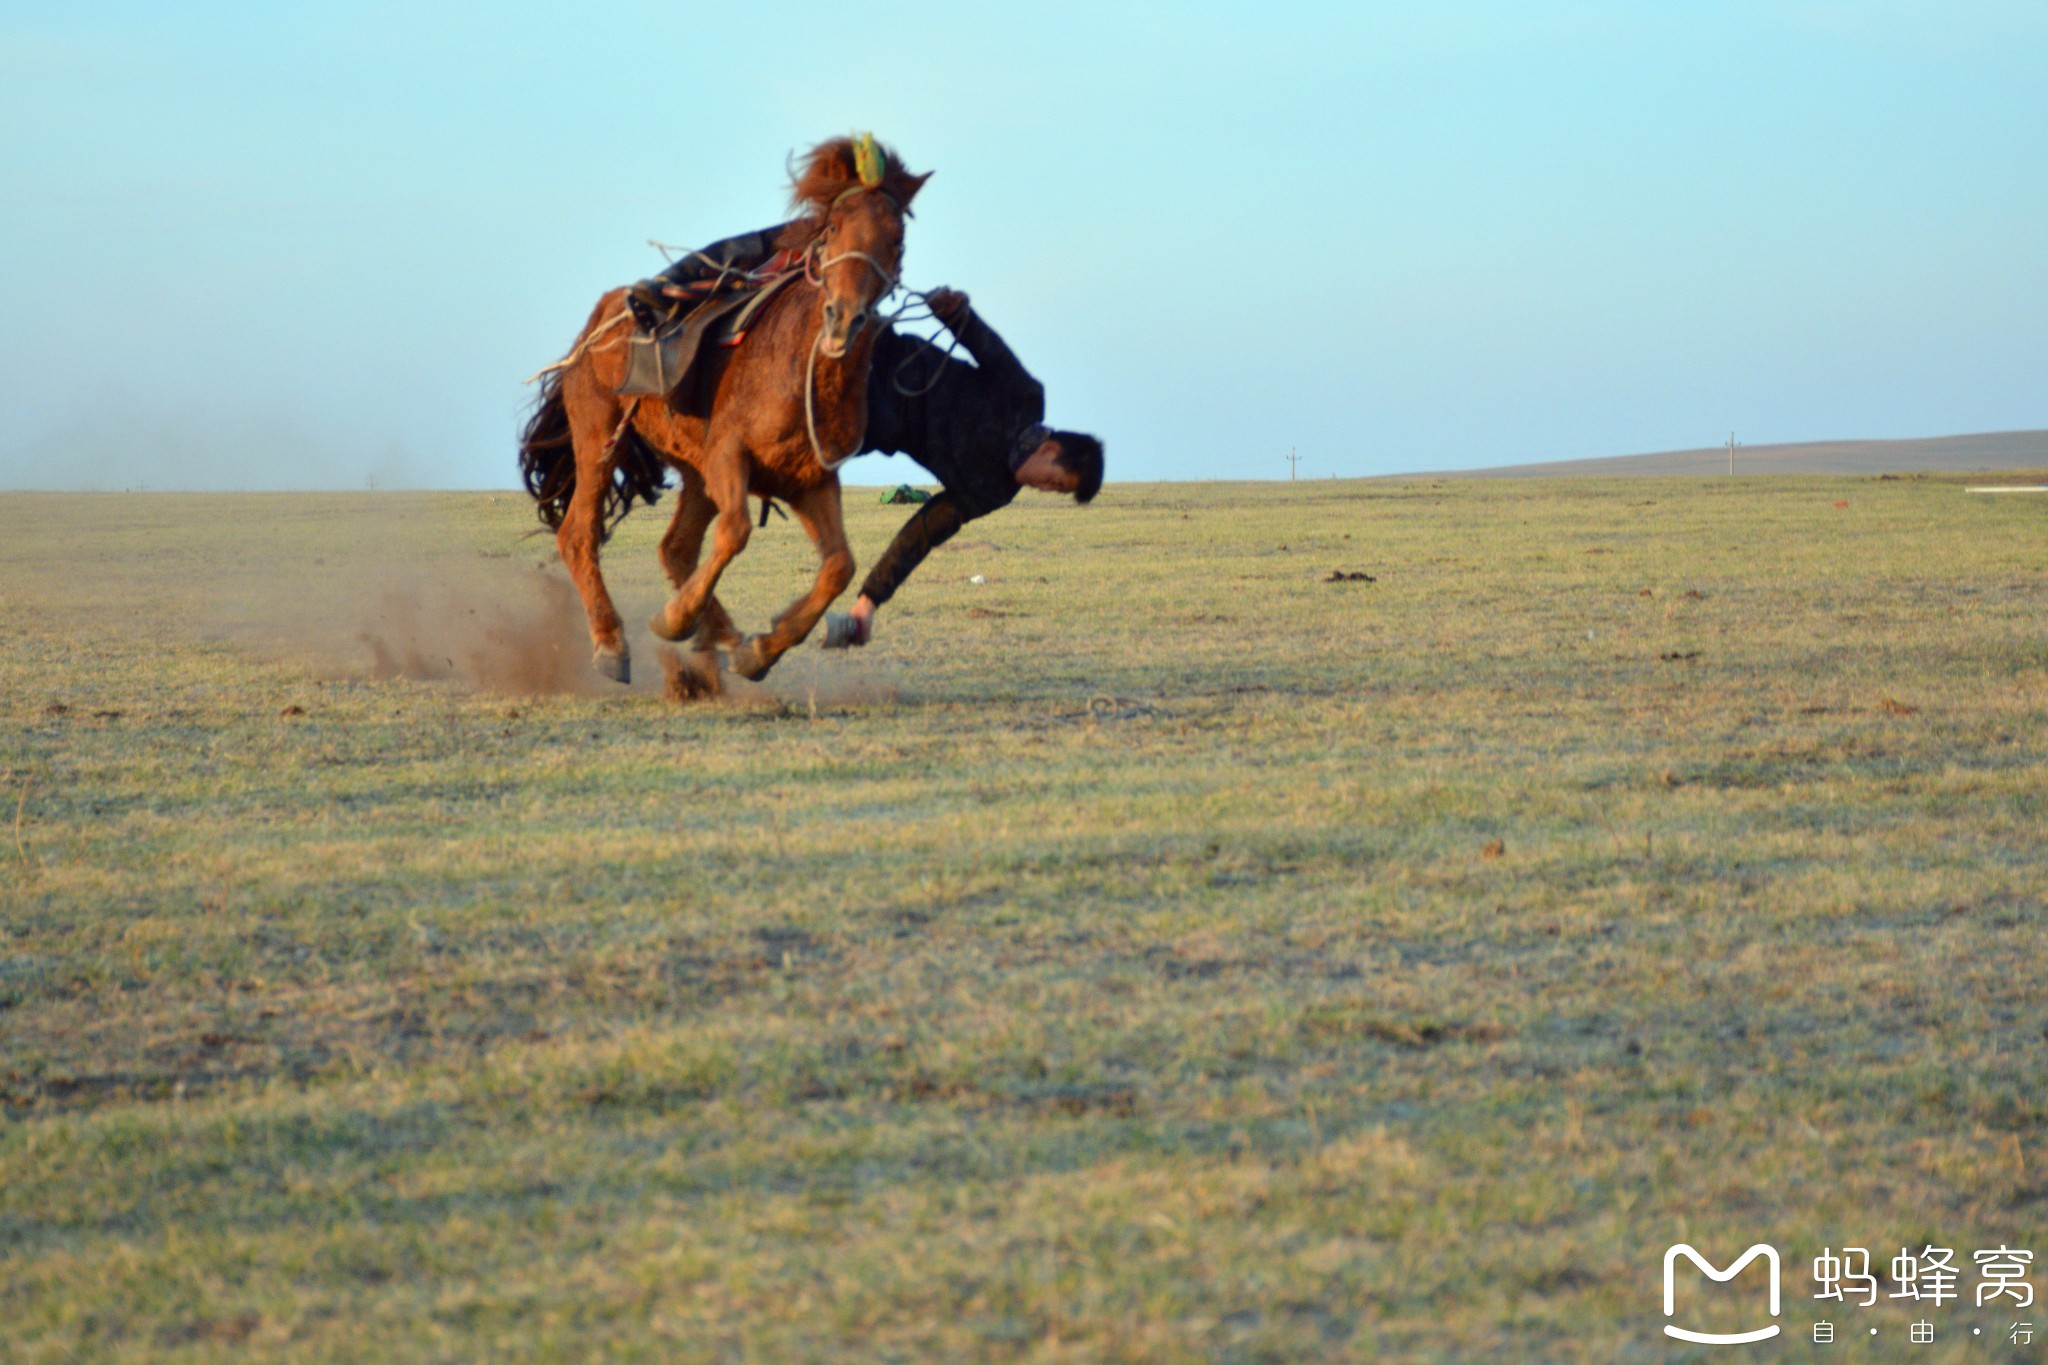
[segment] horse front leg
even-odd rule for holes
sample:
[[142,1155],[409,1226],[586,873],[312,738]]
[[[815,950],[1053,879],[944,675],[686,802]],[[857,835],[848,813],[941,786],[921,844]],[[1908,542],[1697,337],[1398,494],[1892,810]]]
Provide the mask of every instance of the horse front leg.
[[756,682],[769,672],[782,655],[805,639],[829,606],[851,582],[855,566],[844,531],[840,488],[836,477],[790,501],[790,507],[820,552],[820,569],[810,591],[790,604],[775,620],[769,633],[751,638],[731,652],[733,670]]
[[[674,588],[681,589],[697,568],[705,534],[718,513],[718,507],[705,492],[702,477],[693,469],[686,469],[679,486],[675,513],[658,549],[663,568]],[[739,643],[742,637],[714,593],[705,603],[696,627],[696,637],[702,648]]]
[[594,646],[593,665],[600,674],[619,683],[630,682],[630,655],[619,616],[600,573],[599,556],[603,535],[602,514],[603,496],[610,482],[616,455],[611,439],[620,422],[620,409],[578,368],[565,377],[564,400],[567,404],[576,470],[576,486],[557,532],[558,551],[584,604]]
[[[724,438],[705,453],[702,496],[717,510],[710,520],[712,554],[690,570],[669,602],[655,616],[649,626],[657,636],[676,643],[692,635],[713,597],[718,579],[731,560],[743,550],[750,536],[745,451],[738,437]],[[678,537],[678,551],[686,538]]]

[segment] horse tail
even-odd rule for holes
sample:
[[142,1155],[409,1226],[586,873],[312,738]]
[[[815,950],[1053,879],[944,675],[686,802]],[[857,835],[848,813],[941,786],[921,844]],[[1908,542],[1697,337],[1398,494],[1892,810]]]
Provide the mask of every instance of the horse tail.
[[575,490],[577,470],[566,406],[561,389],[560,371],[551,371],[542,378],[538,405],[522,430],[519,447],[521,472],[526,489],[536,501],[539,520],[552,531],[559,529]]
[[[539,520],[551,530],[559,530],[577,488],[577,466],[566,405],[561,388],[561,371],[552,371],[542,378],[539,401],[520,436],[520,465],[525,488],[534,499]],[[637,431],[629,426],[618,438],[612,476],[602,504],[603,538],[607,540],[637,499],[653,506],[666,482],[666,471],[657,455]]]
[[660,458],[635,427],[628,425],[620,435],[616,447],[613,474],[604,502],[605,535],[607,539],[620,520],[631,510],[636,499],[654,506],[666,484],[667,472]]

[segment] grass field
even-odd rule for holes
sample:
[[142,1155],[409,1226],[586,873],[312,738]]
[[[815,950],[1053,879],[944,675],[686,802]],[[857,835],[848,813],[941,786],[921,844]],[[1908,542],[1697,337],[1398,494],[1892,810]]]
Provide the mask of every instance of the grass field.
[[[539,572],[529,504],[515,495],[0,496],[0,1358],[13,1359],[1713,1359],[1661,1335],[1661,1253],[1682,1237],[1723,1263],[1756,1240],[1784,1251],[1786,1350],[1810,1351],[1811,1259],[1825,1247],[1954,1246],[1964,1292],[1910,1359],[1999,1360],[2012,1310],[1970,1303],[1974,1248],[2048,1249],[2048,848],[2048,505],[1932,478],[1118,486],[1087,510],[1032,495],[932,558],[861,655],[794,654],[764,692],[691,707],[665,702],[644,630],[636,690],[519,695],[367,670],[366,628],[407,671],[503,678],[461,652],[561,650],[579,679],[588,647]],[[727,602],[756,628],[810,573],[801,534],[775,522],[728,576]],[[629,622],[652,612],[661,508],[628,521],[606,559]],[[1858,1359],[1900,1357],[1917,1307],[1833,1308]],[[902,514],[854,494],[848,520],[867,561]],[[1754,1326],[1756,1296],[1686,1303],[1693,1326]]]

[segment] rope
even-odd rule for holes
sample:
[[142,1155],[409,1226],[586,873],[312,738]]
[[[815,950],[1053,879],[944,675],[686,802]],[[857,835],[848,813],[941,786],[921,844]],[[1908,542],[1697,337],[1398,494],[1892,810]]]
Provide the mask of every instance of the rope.
[[[821,235],[802,258],[805,283],[822,290],[824,271],[848,259],[864,262],[884,285],[874,302],[878,304],[900,290],[900,279],[869,253],[853,250],[823,256]],[[815,365],[825,337],[821,326],[807,356],[804,389],[806,428],[813,455],[827,472],[833,472],[850,458],[854,452],[828,459],[817,432],[815,413]],[[601,336],[632,316],[624,309],[585,335],[566,357],[530,375],[524,382],[530,384],[546,375],[572,366]],[[929,384],[917,389],[906,389],[900,380],[905,367],[939,343],[935,337],[924,337],[920,346],[896,366],[890,377],[892,386],[904,397],[918,397],[930,392],[943,372],[943,365]],[[904,303],[887,315],[876,309],[877,326],[894,326],[915,307],[922,306],[926,314],[919,321],[937,317],[930,309],[928,292],[904,291]],[[609,455],[630,422],[633,410],[630,405],[606,448]],[[697,250],[686,253],[724,271],[726,267]],[[945,352],[950,359],[959,340],[950,330]],[[653,238],[648,243],[666,255],[671,248]]]
[[816,430],[814,406],[814,374],[817,355],[823,344],[824,333],[822,325],[815,336],[807,358],[804,392],[807,432],[814,457],[828,473],[835,471],[839,464],[844,462],[844,457],[836,461],[826,459]]
[[[941,343],[937,336],[921,336],[919,346],[897,362],[890,375],[891,386],[902,397],[922,397],[930,393],[943,378],[945,371],[944,363],[934,367],[931,379],[921,386],[913,388],[905,387],[902,377],[907,368]],[[930,291],[905,291],[905,303],[888,319],[888,325],[894,326],[915,306],[923,306],[924,316],[910,319],[914,321],[942,320],[929,306]],[[943,360],[951,360],[960,346],[959,337],[947,325],[945,335]]]
[[804,257],[805,278],[807,283],[819,288],[823,287],[823,272],[844,260],[857,259],[869,265],[883,283],[884,288],[877,297],[877,302],[895,292],[901,283],[878,260],[868,253],[852,250],[842,252],[822,259],[818,248],[822,246],[822,237]]
[[[898,362],[890,374],[890,383],[900,396],[921,397],[931,392],[944,376],[944,365],[936,366],[930,380],[920,387],[906,387],[902,381],[903,372],[923,355],[941,344],[937,336],[922,336],[918,347]],[[832,460],[826,458],[816,432],[814,410],[814,374],[816,357],[823,341],[822,328],[817,335],[806,365],[805,394],[807,431],[815,458],[829,473],[845,462],[851,455]],[[892,327],[907,317],[913,308],[923,307],[923,315],[908,319],[914,322],[938,319],[929,306],[930,291],[903,290],[904,303],[889,314],[877,314],[878,325]],[[829,259],[820,266],[820,270],[842,259],[856,256],[868,262],[890,285],[883,298],[900,289],[900,283],[892,281],[873,258],[864,253],[848,252]],[[949,360],[955,355],[960,344],[958,336],[947,326],[943,357]],[[810,275],[810,260],[806,257],[806,283],[820,288],[820,282]]]
[[630,317],[629,310],[623,310],[604,323],[593,329],[582,338],[566,357],[530,375],[523,383],[532,384],[547,374],[567,368],[576,362],[598,337]]
[[649,237],[646,242],[672,263],[680,257],[693,258],[717,273],[711,283],[714,290],[722,288],[727,279],[746,276],[749,272],[730,262],[723,262],[698,249],[679,247]]
[[620,419],[605,446],[605,456],[609,457],[615,450],[619,441],[631,423],[637,411],[639,400],[638,396],[627,399],[624,404]]
[[[823,289],[823,272],[842,261],[855,259],[866,263],[882,281],[883,288],[876,300],[878,304],[900,288],[900,281],[868,253],[849,250],[825,258],[821,252],[822,236],[804,256],[805,282],[818,289]],[[804,389],[806,429],[814,457],[826,472],[832,472],[851,458],[854,451],[828,459],[817,433],[815,418],[815,365],[824,341],[824,331],[821,325],[807,356]],[[877,311],[878,325],[892,325],[908,306],[891,315],[887,324],[882,324]]]
[[[901,290],[904,302],[890,313],[876,312],[877,326],[892,327],[907,318],[911,321],[943,320],[929,306],[930,291],[902,290],[900,278],[892,275],[872,255],[852,250],[821,259],[822,236],[805,255],[803,265],[806,282],[816,288],[823,288],[822,272],[841,261],[854,258],[867,263],[885,285],[877,303]],[[941,343],[937,336],[921,336],[919,347],[897,362],[890,375],[891,386],[903,397],[921,397],[930,393],[943,378],[945,365],[936,366],[931,379],[920,387],[906,387],[902,377],[908,367]],[[815,360],[824,338],[821,330],[807,359],[805,385],[807,431],[815,459],[830,473],[851,457],[850,453],[835,460],[827,459],[815,430],[814,387]],[[944,343],[944,359],[951,360],[961,343],[948,325]],[[914,308],[923,308],[922,316],[909,317]]]
[[[605,447],[602,459],[609,461],[616,457],[619,443],[630,427],[640,402],[639,397],[632,397],[625,400],[621,416]],[[607,519],[604,535],[607,540],[632,507],[633,496],[630,491],[619,501],[616,512]],[[654,500],[651,496],[648,500],[651,506]]]

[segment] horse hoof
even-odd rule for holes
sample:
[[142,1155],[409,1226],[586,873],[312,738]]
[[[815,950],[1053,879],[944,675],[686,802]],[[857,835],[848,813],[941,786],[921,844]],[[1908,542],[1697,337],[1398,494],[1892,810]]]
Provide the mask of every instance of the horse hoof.
[[775,659],[764,656],[759,637],[753,637],[734,647],[728,657],[731,670],[747,680],[758,682],[772,669]]
[[629,684],[631,679],[630,657],[623,647],[618,649],[598,648],[594,654],[593,661],[596,671],[612,681],[622,684]]
[[649,623],[649,629],[658,638],[673,643],[680,643],[692,632],[674,630],[669,622],[670,612],[665,608],[655,614]]

